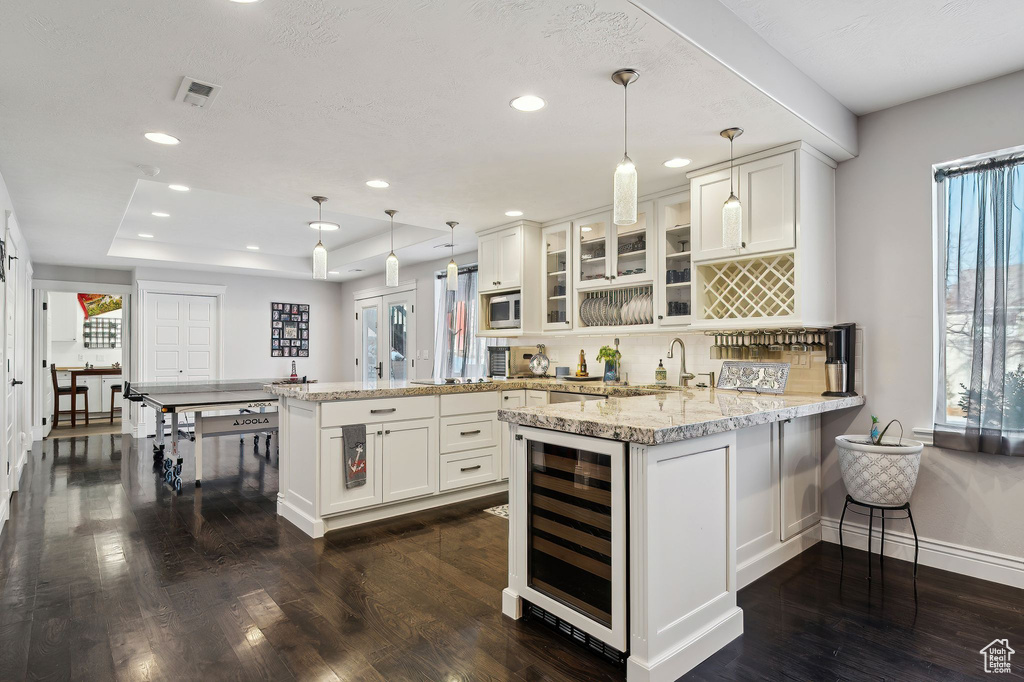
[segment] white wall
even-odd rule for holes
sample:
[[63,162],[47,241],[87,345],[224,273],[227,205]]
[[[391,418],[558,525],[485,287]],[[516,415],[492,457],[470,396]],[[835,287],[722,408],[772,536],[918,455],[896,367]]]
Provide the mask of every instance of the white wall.
[[[57,315],[66,315],[73,318],[74,328],[77,332],[76,339],[72,341],[63,341],[51,340],[50,351],[46,356],[49,363],[58,367],[81,366],[86,362],[99,366],[109,366],[115,362],[122,362],[122,348],[86,348],[82,331],[85,318],[84,313],[77,299],[77,294],[66,292],[48,292],[48,298],[52,322]],[[122,311],[118,310],[96,316],[90,319],[122,319]],[[122,337],[122,343],[127,340]]]
[[[823,416],[825,516],[839,518],[845,494],[838,468],[833,436],[844,433],[865,433],[872,413],[884,422],[898,417],[907,429],[932,426],[933,365],[932,165],[1024,144],[1024,71],[871,114],[859,119],[860,157],[840,164],[837,173],[838,316],[844,320],[854,320],[866,328],[868,404],[862,409]],[[929,447],[924,452],[919,480],[911,501],[919,533],[926,539],[1024,558],[1024,459],[941,450]],[[904,522],[892,524],[896,530],[910,532]]]
[[[135,280],[226,285],[223,315],[224,380],[289,376],[292,360],[296,361],[298,374],[320,381],[336,381],[342,377],[342,355],[339,349],[339,338],[348,338],[342,326],[341,303],[342,285],[334,283],[155,268],[137,268],[135,274]],[[271,302],[310,304],[310,358],[271,357]],[[137,324],[132,333],[133,348],[138,348],[140,331]]]

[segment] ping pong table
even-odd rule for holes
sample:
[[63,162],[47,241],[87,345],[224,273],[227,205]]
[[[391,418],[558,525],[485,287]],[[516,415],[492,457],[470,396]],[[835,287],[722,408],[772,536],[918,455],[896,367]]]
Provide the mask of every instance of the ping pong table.
[[[203,456],[203,438],[207,437],[238,434],[241,442],[248,433],[254,433],[254,446],[258,452],[260,434],[265,434],[268,457],[271,434],[278,430],[278,415],[276,411],[268,412],[266,408],[276,408],[279,397],[266,391],[264,386],[271,384],[305,383],[305,378],[301,380],[273,379],[227,380],[195,382],[160,382],[124,383],[123,398],[155,409],[157,420],[153,453],[155,462],[162,462],[164,479],[177,490],[181,490],[181,474],[183,459],[179,452],[179,436],[183,434],[195,442],[196,487],[201,487]],[[166,418],[170,415],[171,456],[165,457]],[[191,436],[182,426],[188,425],[179,421],[190,412],[193,416]],[[209,413],[238,412],[235,414],[208,414]]]

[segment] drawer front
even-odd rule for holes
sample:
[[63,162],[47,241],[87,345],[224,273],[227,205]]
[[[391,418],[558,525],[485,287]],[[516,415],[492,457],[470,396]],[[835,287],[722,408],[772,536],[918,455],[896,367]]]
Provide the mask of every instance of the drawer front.
[[499,407],[500,400],[498,390],[493,391],[447,394],[440,395],[440,413],[441,417],[456,415],[461,415],[485,412],[496,411]]
[[441,456],[441,471],[440,490],[444,491],[493,481],[497,479],[498,450],[495,446],[491,448]]
[[514,409],[526,406],[526,390],[507,390],[501,392],[501,403],[499,407],[502,409]]
[[437,396],[416,396],[412,397],[388,398],[365,400],[326,402],[322,404],[321,427],[331,427],[351,424],[374,423],[435,417],[437,413]]
[[500,423],[497,419],[496,412],[480,414],[460,416],[441,417],[440,453],[458,452],[496,446],[500,431]]
[[529,407],[548,405],[548,392],[541,390],[534,390],[526,390],[526,406]]

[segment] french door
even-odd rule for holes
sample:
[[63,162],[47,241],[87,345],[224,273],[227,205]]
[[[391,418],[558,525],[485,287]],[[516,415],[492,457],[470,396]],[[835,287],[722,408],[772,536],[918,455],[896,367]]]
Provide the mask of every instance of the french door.
[[356,299],[355,305],[356,314],[355,339],[356,356],[355,361],[355,377],[359,380],[370,384],[379,380],[396,381],[407,381],[415,378],[415,288],[390,294]]

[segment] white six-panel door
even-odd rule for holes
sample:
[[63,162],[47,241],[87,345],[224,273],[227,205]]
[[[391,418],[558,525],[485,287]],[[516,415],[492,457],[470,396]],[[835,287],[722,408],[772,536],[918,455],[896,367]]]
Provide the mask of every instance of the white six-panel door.
[[209,296],[151,293],[146,296],[146,322],[144,350],[147,371],[145,381],[198,381],[218,379],[217,297]]

